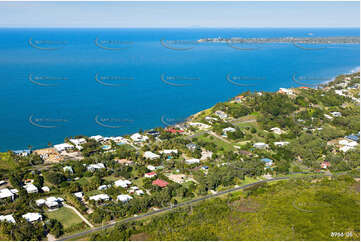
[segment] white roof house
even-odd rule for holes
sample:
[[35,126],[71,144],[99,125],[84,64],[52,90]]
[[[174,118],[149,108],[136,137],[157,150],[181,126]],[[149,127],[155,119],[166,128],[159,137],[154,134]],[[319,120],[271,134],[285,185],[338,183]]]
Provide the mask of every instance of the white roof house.
[[18,194],[19,193],[18,189],[10,189],[10,191],[14,194]]
[[224,119],[228,117],[228,116],[225,112],[218,110],[216,111],[215,112],[215,116],[216,114],[219,118]]
[[93,139],[97,141],[98,142],[102,141],[103,140],[103,136],[99,135],[94,135],[96,136],[92,136],[88,138]]
[[290,143],[285,141],[282,141],[278,142],[274,142],[274,145],[277,146],[284,146],[289,144]]
[[223,133],[230,132],[234,132],[237,130],[235,128],[231,127],[226,127],[228,128],[224,128],[223,131],[222,129]]
[[289,95],[293,95],[294,94],[292,90],[290,89],[284,88],[280,88],[278,92],[281,93],[283,93]]
[[149,178],[151,178],[157,176],[157,175],[154,171],[152,172],[146,173],[145,172],[144,177]]
[[89,200],[100,201],[107,201],[111,198],[106,194],[100,194],[96,195],[89,197]]
[[348,145],[349,141],[348,143],[348,140],[340,140],[339,143],[341,145]]
[[62,143],[64,144],[60,144],[54,145],[54,148],[59,152],[63,152],[61,151],[68,150],[74,148],[74,146],[70,144],[66,143]]
[[101,185],[96,189],[99,190],[105,190],[111,187],[111,185]]
[[49,197],[45,199],[39,199],[35,201],[37,206],[39,206],[39,207],[44,205],[44,204],[49,208],[55,208],[60,206],[64,200],[65,199],[63,199],[59,197],[55,198],[57,197]]
[[201,159],[201,161],[205,160],[209,158],[212,158],[213,152],[205,150],[202,150],[201,155],[200,161]]
[[139,196],[141,195],[145,195],[144,194],[143,190],[135,190],[135,194]]
[[262,142],[258,142],[253,145],[254,148],[263,149],[268,147],[268,144],[266,144]]
[[119,142],[124,143],[129,143],[129,140],[121,136],[116,136],[118,137],[111,137],[111,141],[112,140],[117,143],[121,143]]
[[339,149],[343,152],[346,152],[353,149],[353,147],[348,146],[344,146]]
[[29,183],[23,186],[23,188],[25,188],[27,192],[27,193],[31,194],[29,193],[38,193],[38,188],[34,185],[31,183]]
[[164,150],[159,152],[162,154],[170,154],[174,153],[177,154],[178,152],[178,150],[176,149],[173,149],[169,150]]
[[42,220],[42,215],[39,213],[26,213],[28,214],[23,214],[25,215],[21,216],[29,222],[33,222],[40,221]]
[[147,169],[152,171],[156,170],[156,167],[152,165],[148,165],[147,168]]
[[87,168],[87,170],[91,171],[95,171],[97,169],[104,169],[105,167],[106,166],[102,163],[98,163],[96,164],[90,164]]
[[86,139],[84,138],[80,138],[78,139],[70,139],[69,141],[75,145],[77,146],[82,144],[86,143]]
[[118,195],[117,198],[117,200],[123,202],[127,202],[132,199],[134,199],[129,195]]
[[14,200],[14,193],[9,190],[8,188],[3,188],[5,189],[1,189],[0,192],[0,199],[11,198],[11,200]]
[[63,168],[64,173],[65,172],[70,171],[68,172],[73,173],[73,170],[71,166],[66,166],[64,167]]
[[16,222],[13,216],[11,215],[13,214],[8,214],[10,215],[0,215],[0,221],[3,222],[5,222],[3,221],[11,223],[15,224]]
[[190,159],[186,159],[185,162],[187,164],[193,164],[201,162],[200,161],[200,159],[192,158]]
[[323,115],[328,119],[332,120],[334,118],[330,116],[331,115],[325,114]]
[[343,115],[339,112],[331,112],[331,115],[335,117],[340,117]]
[[83,192],[75,192],[77,193],[73,193],[75,197],[79,198],[80,199],[84,198],[83,197]]
[[148,140],[149,138],[146,136],[144,136],[138,133],[136,133],[130,136],[130,137],[133,141],[138,142],[144,142]]
[[284,131],[277,127],[273,127],[275,128],[272,128],[269,130],[276,134],[280,135],[280,134],[284,133]]
[[50,188],[48,186],[44,186],[40,189],[44,192],[50,192]]
[[132,183],[128,180],[123,180],[121,179],[116,181],[115,180],[114,185],[117,187],[121,187],[126,188]]
[[160,158],[160,155],[158,155],[150,151],[146,151],[145,153],[144,151],[144,156],[146,159],[150,159],[151,160]]
[[349,142],[347,146],[354,147],[358,145],[359,144],[355,141],[350,141],[352,142]]
[[39,199],[35,201],[36,205],[39,207],[45,204],[46,200],[44,199]]
[[236,129],[232,127],[229,127],[225,128],[222,130],[223,132],[222,136],[227,137],[228,132],[230,132],[231,133],[236,131]]

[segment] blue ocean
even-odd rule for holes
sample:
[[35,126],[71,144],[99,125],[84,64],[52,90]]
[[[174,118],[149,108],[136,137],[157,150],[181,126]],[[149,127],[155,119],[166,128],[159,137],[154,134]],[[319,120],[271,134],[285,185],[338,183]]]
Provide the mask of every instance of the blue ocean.
[[175,123],[195,113],[231,98],[245,91],[275,91],[282,87],[294,87],[328,81],[337,75],[357,70],[360,65],[360,48],[358,44],[301,45],[296,43],[251,44],[203,43],[196,42],[201,38],[264,37],[307,37],[360,36],[360,29],[236,29],[186,28],[184,29],[0,29],[0,75],[1,79],[0,110],[0,151],[26,148],[30,145],[34,148],[47,147],[49,143],[54,144],[63,142],[65,137],[80,135],[94,135],[113,136],[129,134],[143,130]]

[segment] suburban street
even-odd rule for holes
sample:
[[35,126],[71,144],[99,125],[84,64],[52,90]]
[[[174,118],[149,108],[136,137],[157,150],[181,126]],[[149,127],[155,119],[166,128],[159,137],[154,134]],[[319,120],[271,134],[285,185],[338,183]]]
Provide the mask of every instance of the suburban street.
[[292,178],[290,177],[281,177],[279,178],[274,178],[260,181],[248,184],[230,189],[223,191],[218,192],[217,194],[213,194],[209,195],[199,198],[174,205],[169,207],[164,208],[141,215],[135,216],[137,217],[132,217],[117,221],[114,221],[106,225],[93,228],[86,231],[71,235],[60,238],[56,241],[71,240],[75,238],[80,237],[99,231],[110,228],[116,225],[117,224],[125,223],[142,219],[149,217],[156,214],[162,213],[162,212],[174,210],[174,209],[184,207],[194,203],[202,201],[229,193],[244,189],[258,184],[275,181],[282,180],[286,180]]

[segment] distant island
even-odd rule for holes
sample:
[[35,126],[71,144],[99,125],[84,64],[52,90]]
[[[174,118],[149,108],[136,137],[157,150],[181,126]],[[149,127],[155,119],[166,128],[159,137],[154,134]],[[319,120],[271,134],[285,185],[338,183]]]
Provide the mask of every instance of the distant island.
[[221,37],[213,38],[203,38],[196,41],[199,43],[209,42],[216,43],[293,43],[316,44],[360,44],[360,36],[355,36],[353,37],[289,37],[267,38],[243,38],[239,37],[225,38]]

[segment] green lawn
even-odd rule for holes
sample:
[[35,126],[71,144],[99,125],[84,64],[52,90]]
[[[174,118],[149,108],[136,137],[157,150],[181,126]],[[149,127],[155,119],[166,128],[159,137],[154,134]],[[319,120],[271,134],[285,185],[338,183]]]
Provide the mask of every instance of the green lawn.
[[81,218],[72,210],[70,208],[62,207],[54,211],[48,212],[46,212],[46,215],[50,218],[58,220],[63,226],[65,230],[73,225],[78,224],[83,222]]
[[0,153],[0,169],[3,169],[8,170],[16,168],[17,164],[15,160],[11,158],[9,153],[5,152],[4,153]]
[[199,136],[198,139],[201,140],[214,143],[218,146],[216,147],[224,147],[222,148],[226,151],[233,151],[236,149],[233,146],[233,144],[230,144],[223,141],[218,138],[211,135],[206,136],[202,135],[203,136]]

